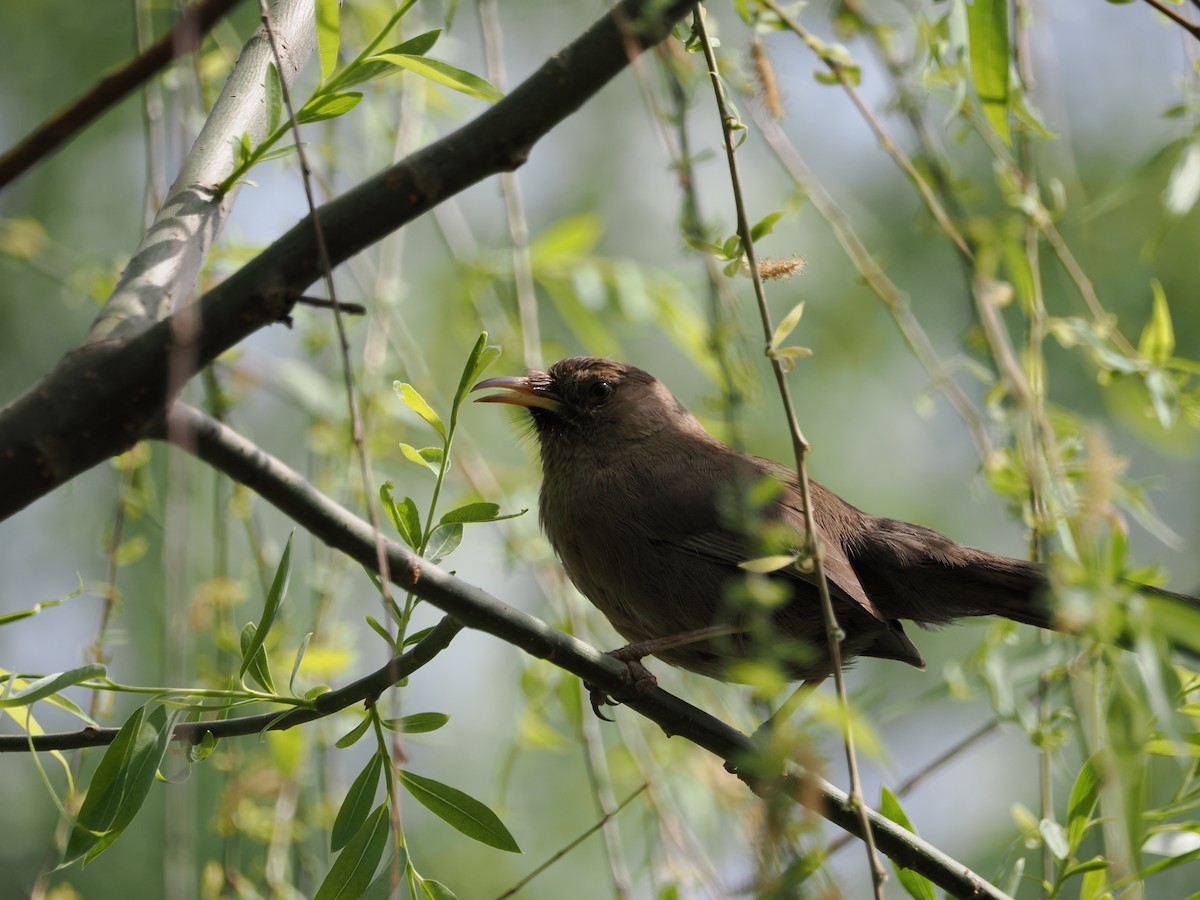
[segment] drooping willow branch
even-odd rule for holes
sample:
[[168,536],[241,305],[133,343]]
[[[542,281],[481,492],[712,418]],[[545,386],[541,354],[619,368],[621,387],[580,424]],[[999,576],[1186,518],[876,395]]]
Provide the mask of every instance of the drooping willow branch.
[[[187,722],[174,726],[173,739],[198,744],[206,735],[221,738],[258,734],[265,731],[285,730],[335,713],[356,704],[376,697],[399,680],[414,673],[447,647],[464,626],[447,615],[427,634],[407,651],[396,656],[375,671],[339,689],[322,694],[315,699],[311,708],[300,707],[284,713],[277,711],[249,716]],[[119,729],[88,727],[75,732],[49,733],[31,736],[11,735],[0,736],[0,753],[9,752],[68,750],[107,745],[115,739]]]

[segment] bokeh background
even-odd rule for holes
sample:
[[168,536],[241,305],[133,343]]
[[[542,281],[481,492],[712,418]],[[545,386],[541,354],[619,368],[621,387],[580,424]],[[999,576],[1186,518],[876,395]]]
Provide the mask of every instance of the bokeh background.
[[[31,673],[80,665],[97,635],[119,492],[136,498],[123,526],[118,616],[105,638],[113,678],[129,684],[223,683],[220,623],[258,618],[263,568],[273,567],[291,525],[264,504],[218,485],[210,473],[156,444],[135,476],[106,463],[0,525],[0,614],[86,587],[85,595],[0,631],[0,666]],[[1142,5],[1030,3],[1034,100],[1057,139],[1036,144],[1039,179],[1061,183],[1066,205],[1058,225],[1107,309],[1134,341],[1151,313],[1153,277],[1169,298],[1179,357],[1200,355],[1200,218],[1194,212],[1164,229],[1163,194],[1197,125],[1197,43]],[[680,236],[681,189],[660,136],[669,102],[656,62],[648,57],[536,146],[519,177],[539,271],[543,360],[581,353],[613,355],[653,371],[716,430],[724,428],[720,388],[701,364],[709,306],[704,264]],[[739,153],[752,218],[784,211],[759,253],[806,258],[805,274],[768,286],[775,315],[807,301],[795,341],[814,349],[790,377],[816,477],[860,508],[937,527],[961,542],[1019,556],[1028,552],[1025,526],[990,488],[968,434],[906,347],[890,314],[852,267],[829,230],[752,129]],[[84,335],[129,255],[257,14],[247,3],[220,26],[198,59],[174,66],[146,98],[134,96],[0,195],[0,403],[27,389]],[[406,742],[410,768],[489,802],[525,849],[518,858],[471,843],[408,801],[405,833],[421,871],[467,897],[493,897],[597,820],[573,683],[489,637],[467,633],[401,692],[404,712],[446,711],[450,725]],[[221,869],[245,873],[247,896],[310,892],[329,861],[323,842],[338,800],[364,757],[328,746],[355,721],[349,714],[292,735],[226,747],[193,771],[174,759],[179,784],[157,785],[136,824],[97,862],[52,877],[84,896],[210,896]],[[412,382],[443,412],[477,334],[485,327],[505,348],[493,375],[524,370],[509,281],[508,233],[498,180],[490,178],[340,270],[341,299],[366,302],[371,314],[349,325],[376,477],[421,500],[432,479],[400,457],[399,440],[421,445],[431,437],[390,391],[394,379]],[[898,287],[942,356],[984,366],[961,262],[840,88],[814,79],[822,64],[791,35],[763,34],[788,111],[782,127]],[[635,898],[678,884],[678,897],[735,895],[755,876],[762,815],[714,761],[616,711],[620,725],[601,725],[616,793],[623,798],[651,772],[657,800],[636,799],[619,819]],[[361,511],[329,317],[300,309],[295,328],[260,332],[217,367],[235,427]],[[1175,590],[1200,589],[1200,439],[1194,419],[1163,432],[1137,385],[1102,385],[1087,354],[1048,343],[1050,403],[1075,413],[1121,457],[1165,526],[1154,532],[1130,519],[1131,559],[1162,566]],[[134,13],[157,36],[170,16],[157,5],[46,1],[0,7],[0,143],[6,147],[132,52]],[[867,797],[896,784],[995,714],[978,684],[948,697],[945,673],[989,636],[987,622],[914,635],[930,663],[927,673],[865,660],[848,680],[880,739],[866,766]],[[905,809],[926,839],[990,876],[1021,851],[1012,804],[1037,809],[1039,755],[1021,729],[1005,725],[908,796]],[[302,635],[318,629],[303,672],[308,683],[342,684],[384,661],[384,648],[362,621],[378,611],[370,581],[302,534],[277,652],[285,670]],[[326,197],[480,112],[485,104],[406,77],[382,82],[353,114],[307,134]],[[614,647],[618,637],[560,581],[531,513],[504,529],[475,527],[447,566],[506,601]],[[449,494],[535,510],[538,468],[524,424],[494,407],[465,408]],[[0,757],[0,898],[22,897],[51,855],[57,812],[30,757]],[[226,275],[306,213],[294,162],[265,163],[242,190],[205,283]],[[732,347],[746,362],[741,421],[748,450],[786,461],[790,446],[759,341],[748,279],[735,278]],[[509,85],[517,83],[604,11],[603,4],[507,1],[500,10]],[[703,217],[716,236],[735,232],[717,117],[698,56],[690,58],[688,126]],[[927,110],[981,228],[1005,211],[986,147],[950,115],[949,93],[934,86]],[[607,857],[598,834],[531,884],[522,897],[612,897]],[[850,40],[865,99],[909,152],[915,148],[893,86],[869,42]],[[473,72],[485,72],[475,3],[462,3],[433,53]],[[662,670],[665,686],[753,727],[746,691]],[[733,86],[749,79],[748,29],[729,6],[709,8]],[[856,844],[828,861],[825,889],[865,897],[867,872]],[[1047,306],[1053,316],[1081,315],[1081,301],[1059,264],[1043,255]],[[345,9],[344,43],[354,53],[391,10],[359,2]],[[896,48],[911,53],[914,13],[906,4],[868,2],[863,9],[895,27]],[[817,722],[810,753],[844,784],[837,737]],[[445,9],[420,3],[404,22],[405,37],[443,24]],[[835,9],[823,1],[804,8],[803,22],[832,41]],[[982,410],[989,385],[962,370],[955,377]],[[1182,897],[1197,880],[1193,864],[1159,895]],[[132,703],[108,698],[100,713],[118,723]],[[46,728],[73,728],[69,717],[38,709]],[[920,4],[924,19],[943,17],[952,4]],[[46,757],[41,763],[61,795],[62,769]],[[745,119],[755,101],[734,95]]]

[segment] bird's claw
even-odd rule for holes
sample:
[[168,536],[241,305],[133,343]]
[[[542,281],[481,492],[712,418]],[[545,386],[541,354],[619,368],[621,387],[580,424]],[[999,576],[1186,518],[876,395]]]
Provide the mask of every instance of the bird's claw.
[[631,690],[622,697],[614,697],[608,693],[590,684],[584,683],[589,692],[589,700],[594,714],[602,720],[611,722],[615,720],[604,715],[600,708],[604,706],[619,706],[626,700],[646,694],[657,686],[657,678],[640,662],[645,654],[634,643],[604,654],[626,664],[627,670],[623,680]]

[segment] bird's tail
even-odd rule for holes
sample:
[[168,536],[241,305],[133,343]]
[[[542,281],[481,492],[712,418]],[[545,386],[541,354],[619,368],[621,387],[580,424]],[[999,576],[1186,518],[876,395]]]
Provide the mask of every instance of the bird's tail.
[[[851,557],[853,567],[877,608],[887,617],[906,618],[924,625],[941,625],[962,617],[997,615],[1026,624],[1067,633],[1078,633],[1082,627],[1055,612],[1045,571],[1038,563],[1005,557],[960,545],[934,530],[896,520],[877,519]],[[1200,656],[1200,598],[1140,584],[1132,584],[1144,597],[1157,630],[1167,635],[1173,644]],[[1128,642],[1118,636],[1118,644]]]

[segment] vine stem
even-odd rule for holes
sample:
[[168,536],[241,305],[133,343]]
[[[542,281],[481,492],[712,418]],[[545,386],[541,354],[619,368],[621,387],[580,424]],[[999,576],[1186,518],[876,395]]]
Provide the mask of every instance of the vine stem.
[[[734,130],[735,119],[728,105],[711,41],[705,25],[703,5],[697,4],[693,16],[693,27],[703,49],[720,117],[737,218],[737,227],[752,281],[769,357],[788,422],[803,504],[805,524],[825,625],[827,642],[839,706],[844,710],[849,709],[842,669],[840,643],[844,636],[836,619],[823,566],[822,553],[817,537],[806,465],[806,457],[810,447],[803,435],[792,403],[783,364],[771,350],[774,328],[758,266],[735,153]],[[877,852],[862,790],[852,725],[846,716],[843,736],[850,783],[849,800],[859,820],[867,853],[875,898],[883,900],[883,887],[886,875]]]

